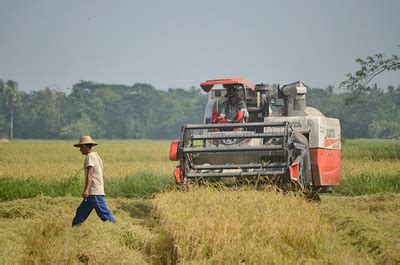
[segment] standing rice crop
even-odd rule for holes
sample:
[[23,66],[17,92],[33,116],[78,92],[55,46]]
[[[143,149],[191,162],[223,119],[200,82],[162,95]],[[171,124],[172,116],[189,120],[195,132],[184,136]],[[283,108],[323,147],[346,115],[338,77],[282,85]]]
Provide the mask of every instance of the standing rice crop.
[[156,196],[155,205],[161,224],[175,241],[177,259],[183,263],[234,264],[242,263],[251,264],[287,264],[310,263],[333,263],[340,264],[363,260],[362,255],[355,254],[351,248],[345,249],[332,234],[333,228],[320,214],[315,205],[308,203],[301,198],[277,193],[273,191],[241,190],[218,190],[211,188],[196,188],[188,192],[169,192]]

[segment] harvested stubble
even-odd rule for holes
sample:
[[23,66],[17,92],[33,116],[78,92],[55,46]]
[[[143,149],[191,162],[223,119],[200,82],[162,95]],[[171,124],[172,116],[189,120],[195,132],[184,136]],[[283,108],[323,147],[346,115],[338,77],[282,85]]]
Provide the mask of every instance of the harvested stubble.
[[359,251],[367,254],[371,259],[371,263],[380,264],[399,264],[400,260],[400,195],[396,194],[376,194],[374,195],[353,197],[335,196],[325,196],[322,203],[318,207],[322,215],[326,217],[336,228],[336,236],[340,237],[343,241],[351,244]]
[[335,236],[334,227],[319,213],[317,205],[307,202],[301,198],[283,194],[273,191],[241,190],[217,190],[213,188],[195,188],[188,192],[170,192],[158,195],[155,199],[155,204],[161,225],[175,241],[177,259],[183,263],[234,264],[242,263],[249,264],[287,264],[310,263],[329,263],[342,264],[367,262],[367,257],[356,252],[351,246],[344,244]]
[[82,226],[72,228],[71,224],[75,211],[75,207],[79,206],[80,199],[69,197],[60,198],[38,197],[33,199],[18,200],[0,203],[0,229],[1,233],[0,242],[0,264],[149,264],[160,263],[162,254],[158,247],[164,238],[162,234],[157,233],[156,229],[150,229],[146,224],[151,207],[150,201],[137,199],[108,199],[109,206],[118,221],[116,225],[101,222],[94,212]]

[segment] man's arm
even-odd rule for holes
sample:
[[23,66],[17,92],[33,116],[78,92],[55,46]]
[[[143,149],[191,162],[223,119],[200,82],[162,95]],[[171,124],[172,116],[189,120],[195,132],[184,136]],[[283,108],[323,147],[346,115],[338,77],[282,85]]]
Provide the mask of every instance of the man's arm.
[[93,176],[94,168],[92,166],[88,166],[87,169],[85,179],[85,185],[84,190],[82,194],[83,199],[84,198],[86,198],[90,195],[89,193],[89,189],[91,185],[93,180]]
[[220,110],[219,118],[221,118],[225,117],[227,108],[227,102],[224,102],[221,107]]
[[236,114],[235,121],[237,123],[245,121],[248,117],[248,113],[246,103],[242,100],[240,100],[240,101],[237,105],[238,110]]

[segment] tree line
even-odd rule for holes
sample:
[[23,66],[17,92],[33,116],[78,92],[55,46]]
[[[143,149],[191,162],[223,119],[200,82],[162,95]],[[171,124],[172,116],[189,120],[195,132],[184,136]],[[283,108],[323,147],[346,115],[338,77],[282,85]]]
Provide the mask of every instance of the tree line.
[[308,91],[307,96],[307,105],[315,107],[321,111],[325,116],[339,118],[341,125],[342,137],[349,138],[400,138],[400,84],[396,88],[393,86],[388,86],[386,89],[380,88],[375,83],[371,88],[360,93],[357,90],[358,96],[354,98],[354,92],[333,93],[333,87],[329,86],[324,89],[315,88]]
[[[0,138],[56,139],[67,139],[76,138],[84,134],[91,134],[96,138],[119,139],[170,139],[179,137],[181,125],[189,123],[203,123],[204,108],[207,101],[207,96],[199,88],[159,90],[148,84],[138,83],[131,86],[107,84],[102,84],[86,81],[79,82],[73,86],[69,94],[49,88],[36,91],[26,92],[19,89],[17,82],[11,80],[6,82],[0,81]],[[359,94],[356,100],[348,101],[353,97],[353,92],[334,93],[334,87],[330,86],[326,88],[308,88],[307,99],[307,105],[315,107],[327,116],[341,119],[342,137],[351,138],[400,138],[400,84],[396,89],[393,85],[383,89],[375,86]]]
[[90,134],[96,138],[121,139],[167,139],[174,138],[179,135],[181,124],[195,122],[202,122],[203,118],[202,114],[206,101],[206,95],[201,94],[199,88],[183,89],[170,89],[166,91],[157,90],[151,85],[138,83],[131,86],[119,85],[99,84],[92,82],[82,81],[74,85],[68,95],[66,93],[47,88],[37,91],[27,92],[19,90],[18,85],[15,81],[0,81],[0,132],[4,137],[39,139],[67,139],[76,138],[84,134]]

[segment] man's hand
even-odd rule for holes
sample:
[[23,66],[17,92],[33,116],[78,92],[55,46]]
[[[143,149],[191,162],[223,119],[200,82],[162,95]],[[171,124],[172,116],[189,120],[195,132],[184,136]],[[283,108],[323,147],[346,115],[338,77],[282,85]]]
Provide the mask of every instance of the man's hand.
[[224,114],[220,114],[218,117],[218,119],[222,119],[226,116]]
[[82,197],[85,198],[89,197],[89,190],[84,190],[82,194]]

